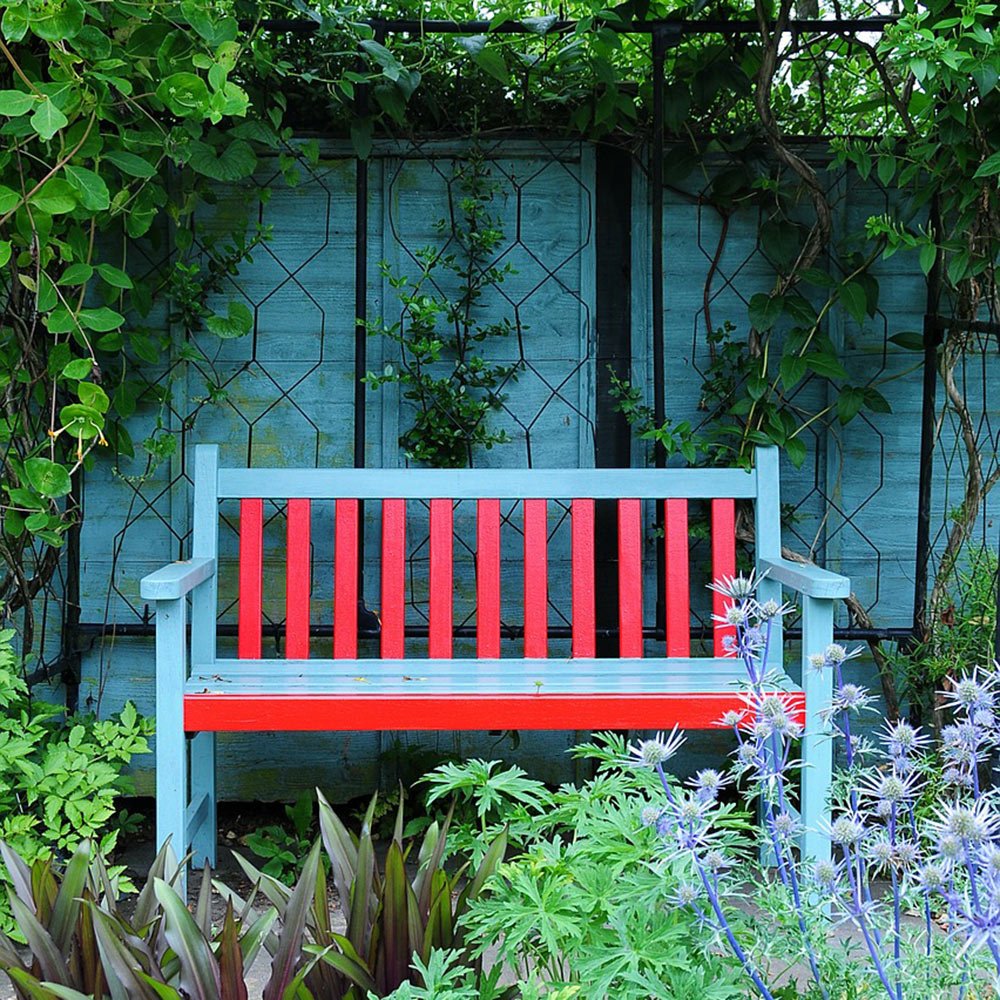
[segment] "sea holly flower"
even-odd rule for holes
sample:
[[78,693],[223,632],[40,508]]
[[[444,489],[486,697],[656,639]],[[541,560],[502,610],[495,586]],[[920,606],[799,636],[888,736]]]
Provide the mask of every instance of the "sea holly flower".
[[708,589],[737,601],[745,601],[750,599],[754,596],[760,584],[765,578],[767,574],[758,574],[755,569],[750,575],[740,574],[729,577],[724,576],[708,585]]
[[890,757],[897,758],[923,753],[930,746],[932,741],[929,736],[922,734],[905,720],[900,720],[894,723],[886,722],[879,738]]
[[695,790],[695,795],[706,801],[715,801],[720,791],[732,781],[731,777],[715,769],[700,769],[693,778],[688,781]]
[[626,762],[652,769],[659,767],[674,756],[685,741],[686,737],[676,725],[666,738],[663,733],[659,731],[654,738],[642,740],[634,744],[630,743],[627,748],[629,755]]
[[994,672],[986,673],[975,667],[973,671],[954,682],[950,695],[945,702],[945,707],[968,711],[974,711],[978,709],[993,709],[995,702],[995,690],[999,676]]
[[989,800],[981,798],[970,802],[960,802],[945,804],[940,810],[936,819],[929,822],[928,827],[932,834],[937,837],[939,848],[942,838],[952,837],[964,844],[978,845],[995,836],[1000,828],[1000,822]]

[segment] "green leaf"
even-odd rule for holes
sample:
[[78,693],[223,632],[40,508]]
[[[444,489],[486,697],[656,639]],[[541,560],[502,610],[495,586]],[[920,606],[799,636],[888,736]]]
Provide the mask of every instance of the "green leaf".
[[924,339],[923,334],[915,331],[904,331],[889,337],[889,341],[907,350],[920,351],[924,351]]
[[69,286],[85,284],[93,275],[94,269],[90,264],[83,262],[77,262],[68,266],[60,276],[57,283],[61,286]]
[[71,478],[65,467],[48,459],[41,457],[26,459],[24,466],[24,472],[29,485],[36,491],[43,496],[51,498],[58,498],[69,494],[72,488]]
[[47,41],[56,42],[71,39],[80,31],[84,23],[84,8],[80,0],[63,0],[58,3],[37,4],[32,11],[30,23],[31,30],[40,38]]
[[180,117],[201,117],[207,112],[210,101],[210,97],[206,82],[198,75],[188,72],[178,72],[167,77],[157,86],[156,95],[174,114]]
[[228,312],[226,317],[216,315],[208,317],[205,324],[208,330],[221,339],[235,339],[246,335],[253,329],[253,314],[247,306],[237,301],[230,301],[228,305]]
[[749,319],[754,328],[761,332],[766,332],[774,326],[783,311],[783,299],[779,296],[771,296],[764,293],[757,293],[750,299],[748,311]]
[[864,398],[865,404],[872,412],[879,413],[892,413],[892,408],[888,401],[879,391],[872,387],[867,387],[864,391]]
[[62,407],[59,414],[60,420],[67,433],[72,437],[81,440],[88,440],[98,436],[102,432],[104,420],[100,412],[93,408],[80,403],[70,404]]
[[124,317],[119,313],[107,307],[102,307],[81,310],[78,317],[80,324],[85,327],[96,332],[108,332],[121,326],[124,322]]
[[61,373],[64,377],[77,380],[86,378],[90,373],[93,366],[92,360],[88,358],[73,359],[64,366]]
[[175,890],[162,879],[156,878],[153,889],[164,911],[164,933],[180,964],[179,980],[181,989],[192,1000],[218,1000],[220,989],[217,967],[210,943],[205,937]]
[[18,90],[1,90],[0,95],[0,114],[9,117],[17,117],[23,115],[34,106],[38,98],[26,92]]
[[863,323],[867,312],[867,298],[863,285],[856,281],[849,281],[840,288],[840,298],[849,314],[859,325]]
[[847,378],[847,373],[840,361],[832,354],[817,351],[804,354],[804,359],[810,369],[820,375],[829,378]]
[[9,5],[0,21],[0,31],[8,42],[20,42],[27,32],[28,26],[27,13],[25,7],[18,5]]
[[91,169],[72,165],[68,165],[65,169],[66,177],[76,192],[81,205],[85,208],[94,211],[102,211],[108,209],[110,205],[110,195],[107,185],[100,175]]
[[0,213],[7,214],[21,202],[21,195],[12,189],[4,185],[0,185]]
[[12,246],[10,240],[0,240],[0,267],[5,266],[11,258],[12,254]]
[[356,155],[359,159],[366,160],[370,155],[372,149],[373,131],[373,123],[371,118],[366,117],[358,119],[352,119],[351,126],[351,140]]
[[83,405],[91,407],[101,413],[106,413],[111,402],[103,389],[94,383],[90,382],[81,382],[77,387],[77,394],[80,401]]
[[509,85],[510,81],[508,68],[501,52],[494,48],[485,48],[471,57],[478,67],[504,85]]
[[837,413],[841,424],[845,425],[856,416],[865,403],[865,394],[863,389],[855,387],[844,387],[838,396],[836,406]]
[[[49,930],[57,946],[63,953],[67,953],[74,933],[81,904],[80,898],[87,880],[91,857],[91,847],[89,841],[83,841],[77,848],[66,867],[49,923]],[[80,730],[82,735],[85,727],[77,726],[73,731]]]
[[919,255],[919,263],[924,276],[928,275],[934,266],[937,259],[938,249],[934,243],[926,243],[921,248]]
[[548,33],[558,20],[557,15],[551,14],[551,15],[522,18],[523,25],[533,34],[542,35]]
[[806,457],[806,445],[797,437],[791,437],[786,439],[783,447],[786,455],[794,467],[799,468],[801,467]]
[[220,182],[230,182],[240,180],[250,176],[256,167],[257,159],[252,147],[244,139],[226,140],[220,147],[201,141],[192,142],[187,153],[187,163],[195,171]]
[[807,365],[804,358],[795,353],[790,353],[782,356],[779,368],[779,374],[784,388],[790,390],[803,378],[807,370]]
[[133,282],[127,273],[116,267],[106,263],[97,264],[97,270],[102,279],[113,287],[121,289],[131,289],[134,287]]
[[1000,174],[1000,151],[988,157],[979,167],[974,174],[974,179],[979,179],[987,177],[992,177]]
[[104,154],[104,158],[120,169],[123,173],[143,179],[150,178],[156,175],[156,168],[145,159],[133,153],[123,150],[112,150]]
[[65,214],[74,210],[77,205],[76,195],[70,184],[62,178],[54,177],[48,181],[34,194],[28,199],[31,205],[51,215]]
[[298,882],[282,915],[282,924],[277,947],[273,954],[270,977],[264,991],[262,1000],[282,1000],[287,987],[294,977],[294,971],[301,953],[307,918],[315,896],[320,862],[320,843],[317,839],[306,859]]
[[50,98],[46,97],[38,106],[35,112],[31,115],[30,122],[32,129],[44,140],[50,140],[57,132],[68,124],[68,119],[64,113],[57,108]]

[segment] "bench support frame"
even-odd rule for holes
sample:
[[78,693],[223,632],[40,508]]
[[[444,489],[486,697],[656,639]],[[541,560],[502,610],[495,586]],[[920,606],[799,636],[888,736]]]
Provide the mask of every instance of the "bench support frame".
[[[342,729],[348,726],[321,724],[332,706],[316,712],[316,725],[302,721],[302,711],[325,696],[292,691],[256,697],[250,692],[185,693],[192,662],[201,669],[216,662],[218,507],[219,495],[243,495],[222,489],[217,446],[198,446],[195,453],[192,559],[165,567],[143,579],[140,593],[156,606],[156,817],[158,846],[169,838],[175,854],[197,865],[216,863],[216,731],[279,729]],[[788,693],[799,711],[805,698],[801,808],[803,855],[813,859],[829,858],[830,843],[817,829],[828,809],[833,749],[825,714],[832,697],[832,676],[810,668],[810,655],[823,652],[833,639],[834,600],[849,595],[849,580],[816,567],[789,562],[781,556],[778,451],[773,448],[758,448],[752,490],[735,494],[755,497],[757,567],[766,574],[758,587],[758,599],[782,601],[784,585],[802,593],[803,634],[801,694]],[[658,706],[649,728],[664,728],[663,718],[686,717],[691,728],[706,728],[723,710],[707,694],[670,692],[539,694],[506,696],[519,729],[579,729],[584,716],[599,728],[636,728],[648,709]],[[375,695],[338,701],[353,729],[480,729],[483,719],[475,711],[454,713],[455,706],[473,697],[467,693],[452,699],[445,695]],[[269,471],[286,498],[285,476],[296,486],[294,496],[309,496],[307,470]],[[768,667],[780,672],[783,652],[780,618],[775,621]],[[225,470],[226,480],[261,491],[250,470]],[[691,470],[692,496],[712,496],[703,470]],[[465,487],[460,477],[448,474],[446,495],[459,496]],[[187,643],[187,600],[191,599],[191,642]],[[416,473],[422,483],[436,481],[425,472]],[[668,470],[675,485],[684,481],[675,470]],[[620,477],[623,490],[629,490],[627,475]],[[726,486],[734,482],[733,472],[727,472]],[[335,495],[327,483],[323,496]]]

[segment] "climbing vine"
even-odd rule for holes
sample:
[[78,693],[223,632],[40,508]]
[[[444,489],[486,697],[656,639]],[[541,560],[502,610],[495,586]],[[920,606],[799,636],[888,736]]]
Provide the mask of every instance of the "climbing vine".
[[[239,31],[239,7],[195,1],[137,3],[119,0],[94,5],[79,0],[22,0],[4,5],[0,28],[0,379],[0,606],[23,615],[23,643],[26,651],[34,645],[33,601],[52,580],[67,533],[80,518],[79,474],[107,455],[113,462],[144,451],[151,465],[173,452],[177,428],[168,425],[172,377],[162,375],[169,364],[203,359],[192,343],[173,354],[163,317],[187,332],[203,327],[220,338],[243,336],[253,319],[244,303],[223,301],[221,315],[207,305],[223,274],[233,274],[264,233],[235,230],[215,237],[198,229],[198,212],[212,200],[212,186],[238,181],[254,171],[259,153],[282,148],[281,100],[261,97],[253,31]],[[134,443],[124,422],[141,404],[159,413],[148,436]]]
[[501,192],[481,152],[474,147],[467,159],[457,164],[449,190],[450,216],[434,223],[440,245],[420,248],[414,253],[420,272],[415,278],[395,273],[383,262],[383,271],[402,308],[401,320],[387,325],[383,320],[370,326],[369,332],[399,345],[398,360],[389,359],[381,373],[369,373],[365,381],[374,389],[391,384],[400,386],[409,409],[403,408],[402,419],[412,413],[411,423],[398,437],[407,458],[434,467],[464,467],[472,464],[476,449],[490,449],[509,440],[507,433],[491,421],[504,404],[506,387],[518,378],[518,362],[506,364],[488,360],[486,352],[495,342],[522,333],[520,326],[507,315],[498,315],[493,302],[484,323],[483,295],[499,288],[513,271],[512,264],[496,262],[506,237],[501,217],[493,204]]

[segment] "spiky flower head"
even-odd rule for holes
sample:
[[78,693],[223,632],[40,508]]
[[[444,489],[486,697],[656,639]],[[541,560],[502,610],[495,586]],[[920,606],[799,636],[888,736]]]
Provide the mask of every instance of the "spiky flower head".
[[656,825],[662,814],[662,809],[658,806],[648,804],[642,808],[640,815],[640,820],[643,827],[651,827]]
[[860,711],[870,706],[872,702],[872,698],[867,688],[853,683],[845,683],[837,688],[833,695],[832,704],[833,710],[853,712]]
[[716,769],[708,768],[698,771],[690,783],[695,790],[695,795],[706,801],[713,801],[717,798],[719,793],[733,779]]
[[719,624],[740,628],[746,625],[749,621],[750,609],[748,604],[744,603],[732,603],[727,606],[721,615],[712,615],[712,619]]
[[752,597],[766,574],[759,574],[755,571],[749,575],[739,574],[732,576],[723,576],[708,585],[710,590],[737,601],[746,601]]
[[901,839],[896,841],[893,848],[893,862],[897,867],[905,869],[910,869],[918,863],[921,854],[919,846],[914,841],[906,839]]
[[682,908],[693,905],[699,900],[701,891],[699,886],[695,883],[690,881],[683,881],[679,883],[674,892],[671,901],[677,906]]
[[947,868],[938,862],[928,862],[921,867],[917,874],[917,885],[926,892],[940,892],[945,889],[949,881]]
[[860,787],[863,794],[881,804],[897,805],[912,798],[917,793],[917,781],[914,775],[902,775],[894,768],[890,771],[871,774],[862,782]]
[[657,768],[673,757],[686,740],[676,725],[669,735],[665,737],[662,732],[658,732],[653,738],[640,741],[636,744],[630,743],[627,748],[629,754],[628,762],[632,764],[647,768]]
[[785,841],[790,840],[797,836],[802,829],[801,824],[794,815],[785,811],[776,814],[772,822],[774,833],[780,840]]
[[967,674],[955,681],[950,692],[944,692],[947,698],[946,706],[971,713],[978,709],[993,709],[995,702],[995,691],[998,675],[994,673],[986,673],[976,666],[971,674]]
[[932,834],[936,839],[940,850],[941,840],[947,837],[955,838],[960,842],[977,845],[994,837],[1000,824],[989,800],[984,798],[971,802],[958,802],[945,805],[928,825]]
[[840,870],[839,866],[831,860],[823,859],[815,862],[812,871],[812,878],[815,883],[828,892],[835,888],[839,878]]
[[884,729],[880,735],[880,739],[887,753],[892,757],[903,757],[922,752],[930,745],[931,741],[929,737],[922,734],[905,720],[900,720],[894,723],[886,723]]
[[839,845],[851,846],[863,840],[867,832],[865,825],[857,815],[844,815],[835,819],[829,826],[829,833],[832,840]]
[[893,845],[885,835],[881,834],[868,840],[865,844],[864,853],[872,866],[878,869],[887,869],[893,860]]
[[732,709],[726,711],[718,721],[717,725],[730,729],[738,727],[744,719],[745,712]]
[[721,850],[714,848],[705,853],[703,860],[704,865],[711,871],[716,874],[730,867],[731,863]]

